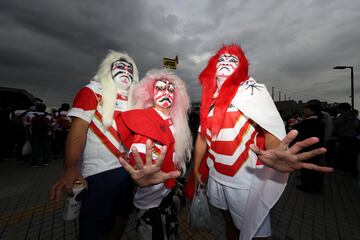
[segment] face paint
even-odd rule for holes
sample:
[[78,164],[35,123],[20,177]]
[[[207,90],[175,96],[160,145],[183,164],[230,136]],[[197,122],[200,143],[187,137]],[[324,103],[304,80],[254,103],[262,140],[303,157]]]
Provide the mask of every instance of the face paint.
[[217,84],[218,88],[220,88],[226,79],[233,74],[233,73],[239,65],[239,60],[237,56],[228,54],[225,53],[218,58],[218,61],[216,67],[216,74]]
[[112,63],[111,68],[111,73],[114,81],[118,89],[125,91],[128,91],[133,81],[133,68],[132,64],[124,60],[120,59]]
[[171,107],[174,100],[175,91],[175,87],[169,80],[165,79],[160,79],[155,82],[154,89],[154,99],[155,105],[165,109]]

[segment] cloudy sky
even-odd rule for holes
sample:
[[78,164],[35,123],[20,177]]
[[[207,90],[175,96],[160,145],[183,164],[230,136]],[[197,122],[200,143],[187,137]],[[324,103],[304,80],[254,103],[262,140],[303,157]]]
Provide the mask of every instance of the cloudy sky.
[[229,0],[162,0],[113,0],[103,1],[91,0],[83,1],[61,0],[0,1],[0,86],[22,88],[43,99],[48,105],[57,106],[63,102],[71,102],[78,89],[87,83],[96,72],[99,64],[109,49],[125,51],[134,58],[139,68],[141,78],[150,68],[161,68],[162,58],[179,56],[178,75],[186,81],[192,101],[199,101],[201,95],[197,77],[206,64],[209,57],[224,43],[239,43],[245,51],[250,63],[250,74],[259,82],[266,84],[270,92],[273,87],[276,102],[281,91],[281,98],[304,100],[315,98],[330,102],[350,102],[350,70],[333,70],[332,67],[339,65],[354,66],[355,107],[360,109],[360,0],[304,0],[300,1],[282,0],[253,1]]

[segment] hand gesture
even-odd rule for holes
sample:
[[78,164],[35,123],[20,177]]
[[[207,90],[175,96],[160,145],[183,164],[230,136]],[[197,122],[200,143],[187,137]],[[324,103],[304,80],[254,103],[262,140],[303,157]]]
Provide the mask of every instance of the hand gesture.
[[303,168],[316,171],[323,172],[332,172],[334,168],[319,166],[311,163],[301,162],[303,161],[324,153],[326,152],[326,148],[319,148],[306,152],[299,152],[304,148],[308,147],[318,142],[320,140],[316,137],[312,137],[296,143],[289,148],[289,145],[296,137],[298,133],[296,130],[291,130],[287,135],[280,143],[277,147],[272,149],[264,150],[259,149],[256,145],[252,144],[250,147],[258,156],[259,160],[268,166],[280,172],[288,173]]
[[82,182],[84,185],[86,189],[87,187],[87,183],[85,179],[81,176],[80,170],[78,166],[73,166],[65,169],[62,175],[55,184],[51,187],[50,194],[50,199],[56,201],[60,200],[61,195],[62,191],[66,191],[65,192],[70,195],[74,195],[73,194],[72,190],[74,182],[78,180]]
[[129,164],[124,158],[120,157],[119,161],[126,171],[130,174],[132,178],[139,186],[143,187],[160,183],[164,182],[169,179],[179,177],[182,173],[179,171],[173,171],[166,173],[160,170],[167,150],[165,145],[162,147],[161,152],[157,160],[153,165],[152,160],[152,142],[148,139],[146,142],[146,155],[145,164],[144,166],[143,161],[139,154],[139,153],[135,147],[132,148],[132,153],[134,157],[136,165],[134,167]]

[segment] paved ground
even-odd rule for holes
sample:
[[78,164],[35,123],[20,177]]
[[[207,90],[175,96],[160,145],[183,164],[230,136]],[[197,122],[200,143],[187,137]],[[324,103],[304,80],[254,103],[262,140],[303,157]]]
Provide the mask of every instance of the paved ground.
[[[271,212],[273,235],[272,239],[284,239],[288,240],[297,239],[330,239],[343,240],[360,239],[360,193],[357,181],[354,177],[332,174],[326,174],[324,194],[314,194],[304,193],[295,188],[297,177],[296,173],[291,176],[288,185],[282,197]],[[62,218],[63,201],[54,204],[48,200],[48,188],[55,181],[61,168],[61,160],[53,161],[48,167],[32,168],[26,165],[18,165],[14,160],[0,161],[0,239],[6,240],[39,239],[62,239],[75,240],[78,233],[76,221],[64,222]],[[212,215],[212,225],[210,230],[192,230],[188,224],[188,211],[190,203],[179,213],[179,239],[225,239],[224,226],[220,213],[216,209],[211,209]],[[132,216],[122,240],[136,239],[134,217]]]

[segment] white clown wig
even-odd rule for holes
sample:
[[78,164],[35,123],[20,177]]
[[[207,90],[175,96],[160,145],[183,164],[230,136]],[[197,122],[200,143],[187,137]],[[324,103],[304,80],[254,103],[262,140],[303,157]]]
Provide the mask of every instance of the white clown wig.
[[186,170],[186,161],[189,161],[191,157],[192,143],[192,136],[188,124],[188,113],[190,106],[190,99],[187,93],[185,84],[173,71],[166,69],[153,69],[146,73],[146,76],[129,91],[129,99],[130,109],[145,109],[154,106],[154,90],[155,82],[160,79],[168,79],[175,87],[175,97],[171,107],[170,116],[174,125],[175,130],[174,134],[175,144],[175,154],[174,156],[175,164],[182,169],[183,175]]
[[138,70],[134,61],[127,53],[123,52],[118,52],[112,50],[111,49],[100,65],[99,69],[95,77],[94,76],[94,80],[100,82],[102,89],[102,121],[105,128],[107,128],[111,126],[113,120],[113,116],[117,97],[117,91],[127,96],[129,91],[121,89],[118,89],[114,81],[112,76],[111,69],[112,63],[120,59],[122,59],[132,64],[133,70],[133,77],[132,86],[139,81],[139,75]]

